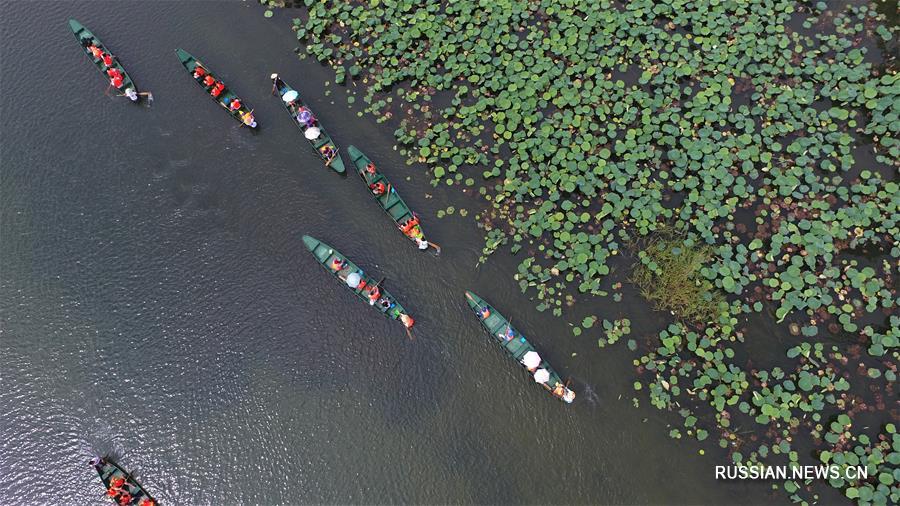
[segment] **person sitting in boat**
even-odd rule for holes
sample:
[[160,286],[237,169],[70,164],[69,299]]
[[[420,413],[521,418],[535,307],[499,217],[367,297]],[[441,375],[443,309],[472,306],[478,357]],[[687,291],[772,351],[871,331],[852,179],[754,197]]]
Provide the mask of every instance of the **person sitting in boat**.
[[376,182],[378,183],[373,183],[369,185],[370,189],[375,196],[380,196],[384,194],[386,189],[385,185],[381,182]]
[[113,478],[110,481],[110,488],[119,489],[120,489],[125,485],[126,481],[123,477],[118,476]]
[[232,111],[237,111],[241,109],[242,105],[239,99],[235,99],[230,102],[229,106],[229,110]]
[[373,286],[371,290],[370,289],[368,295],[370,306],[374,306],[376,302],[380,297],[380,291],[378,287],[377,286]]
[[407,329],[411,329],[414,325],[415,321],[412,317],[406,314],[402,313],[400,315],[400,319],[401,321]]
[[91,44],[88,48],[88,49],[94,58],[98,60],[102,59],[103,51],[98,46]]
[[556,397],[561,397],[565,394],[566,390],[565,386],[561,383],[557,381],[552,391],[553,395],[558,396]]
[[250,111],[244,111],[240,116],[243,123],[252,128],[256,128],[257,124],[254,117]]
[[108,68],[112,66],[114,62],[113,57],[109,52],[105,52],[101,55],[101,59],[104,65]]
[[342,270],[346,267],[346,261],[338,258],[335,258],[332,262],[331,267],[334,271],[338,272]]
[[210,92],[210,93],[213,97],[218,98],[224,90],[225,86],[221,81],[217,81]]
[[205,70],[202,66],[197,65],[194,70],[193,75],[194,78],[200,80],[198,79],[204,78],[207,74]]
[[402,232],[407,235],[411,237],[411,232],[418,224],[419,226],[419,221],[417,215],[413,214],[413,217],[408,220],[400,227]]
[[335,148],[330,144],[326,144],[319,148],[320,153],[327,161],[333,158],[335,154]]
[[122,88],[124,84],[124,80],[123,75],[118,69],[114,68],[107,69],[107,74],[110,78],[110,85],[118,89]]
[[384,297],[379,300],[380,307],[381,306],[384,310],[388,310],[394,306],[394,304],[390,300],[385,297]]
[[125,491],[124,490],[118,498],[118,504],[121,506],[126,506],[130,504],[131,503],[133,498],[129,492]]
[[489,309],[486,305],[479,310],[479,314],[482,319],[485,319],[489,317],[491,313]]
[[208,74],[206,74],[202,81],[203,84],[208,88],[214,85],[215,83],[215,79],[212,75]]
[[375,175],[376,173],[376,167],[373,162],[370,161],[366,166],[365,169],[367,173],[371,175]]
[[506,330],[504,331],[498,332],[498,337],[507,341],[511,340],[515,337],[515,333],[511,327],[507,326]]
[[419,230],[419,235],[418,235],[413,238],[417,245],[418,249],[423,250],[427,249],[429,247],[429,243],[425,240],[424,239],[420,229]]
[[143,498],[138,504],[138,506],[156,506],[156,503],[154,499],[150,498]]

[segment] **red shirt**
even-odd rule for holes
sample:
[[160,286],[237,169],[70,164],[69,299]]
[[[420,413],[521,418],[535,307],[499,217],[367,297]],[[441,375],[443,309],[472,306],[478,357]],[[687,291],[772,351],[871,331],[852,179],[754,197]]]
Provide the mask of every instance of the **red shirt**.
[[102,56],[102,60],[105,65],[107,66],[111,66],[113,62],[113,60],[112,56],[108,53],[104,53]]

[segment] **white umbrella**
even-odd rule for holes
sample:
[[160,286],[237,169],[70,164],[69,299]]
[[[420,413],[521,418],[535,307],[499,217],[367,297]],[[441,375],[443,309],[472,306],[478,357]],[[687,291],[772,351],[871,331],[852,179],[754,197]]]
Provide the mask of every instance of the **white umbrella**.
[[282,98],[285,103],[289,103],[297,99],[298,97],[298,92],[295,90],[291,90],[282,95]]
[[320,133],[320,129],[317,127],[312,127],[305,130],[304,135],[308,140],[313,140],[319,137]]
[[545,369],[540,369],[534,373],[534,379],[537,383],[541,384],[545,384],[549,380],[550,376],[549,372]]
[[533,351],[529,351],[523,356],[522,363],[528,368],[534,368],[538,366],[541,362],[541,358],[537,352]]
[[359,284],[361,280],[361,276],[355,272],[348,275],[346,281],[347,285],[352,288],[356,288]]

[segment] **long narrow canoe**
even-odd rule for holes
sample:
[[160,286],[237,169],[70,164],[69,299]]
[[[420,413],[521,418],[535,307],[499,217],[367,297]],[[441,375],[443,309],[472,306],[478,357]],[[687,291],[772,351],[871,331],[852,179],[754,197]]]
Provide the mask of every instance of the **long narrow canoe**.
[[[471,291],[467,291],[466,296],[468,304],[482,325],[499,345],[521,366],[527,370],[522,361],[527,353],[536,351],[523,335],[513,328],[508,320],[485,301]],[[559,375],[545,360],[541,359],[539,366],[535,368],[536,373],[542,369],[547,371],[548,379],[540,384],[555,397],[568,403],[574,402],[575,392],[566,387]]]
[[[91,462],[91,464],[99,474],[101,480],[108,491],[110,491],[113,479],[120,479],[124,480],[124,484],[119,487],[119,494],[126,493],[130,495],[132,499],[128,504],[138,506],[155,506],[156,502],[148,492],[127,472],[114,462],[107,458],[95,457]],[[116,495],[114,491],[107,494],[114,502],[118,503],[120,495]]]
[[[194,78],[194,70],[199,66],[203,68],[205,72],[217,80],[216,81],[221,82],[217,75],[211,71],[209,67],[205,65],[189,53],[179,48],[175,51],[182,64],[197,84],[216,102],[226,110],[234,119],[243,124],[252,128],[256,128],[257,124],[250,108],[231,89],[226,86],[219,96],[215,98],[210,92],[211,87],[206,86],[201,79]],[[233,100],[240,100],[240,108],[232,110],[229,106]]]
[[[292,122],[299,128],[310,145],[320,158],[333,170],[339,173],[345,173],[345,166],[336,144],[312,113],[308,106],[303,102],[298,92],[287,84],[276,74],[272,74],[273,88],[276,91],[282,105],[291,118]],[[310,127],[318,129],[318,134],[311,139],[306,134]],[[304,110],[309,114],[309,118],[304,123],[299,119],[300,113]],[[322,149],[333,150],[333,154],[327,156]]]
[[[82,47],[83,51],[103,76],[105,79],[107,76],[107,67],[100,58],[95,58],[88,48],[93,45],[101,49],[104,53],[113,54],[100,40],[100,39],[78,21],[74,19],[69,19],[69,26]],[[137,87],[117,58],[113,57],[113,62],[112,67],[117,69],[121,72],[123,79],[123,84],[120,90],[134,102],[138,102],[139,98]]]
[[[351,144],[348,148],[349,156],[355,167],[356,171],[370,189],[370,193],[376,201],[394,222],[402,232],[402,226],[409,220],[413,218],[413,213],[396,191],[395,188],[377,168],[372,160],[360,150]],[[422,245],[419,249],[428,249],[428,243],[420,224],[416,224],[410,234],[402,234],[414,243]],[[371,191],[372,185],[383,184],[385,188],[384,194],[378,195]],[[370,165],[374,173],[367,170]]]
[[[344,286],[354,293],[356,297],[368,304],[371,287],[377,285],[379,281],[369,276],[360,268],[332,247],[308,235],[303,235],[304,244],[317,260],[322,267],[333,276],[339,279]],[[380,297],[373,307],[386,317],[395,320],[399,320],[409,327],[412,325],[404,323],[404,317],[409,318],[407,312],[393,296],[379,286]],[[355,289],[351,287],[346,280],[353,273],[359,274],[361,281]],[[341,266],[337,268],[335,261],[340,262]]]

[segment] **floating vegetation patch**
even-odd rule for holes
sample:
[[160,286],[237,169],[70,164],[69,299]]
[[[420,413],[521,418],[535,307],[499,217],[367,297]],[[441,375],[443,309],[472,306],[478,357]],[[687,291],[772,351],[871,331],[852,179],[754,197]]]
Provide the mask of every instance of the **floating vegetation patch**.
[[[669,311],[679,319],[705,324],[716,322],[723,305],[728,307],[721,293],[706,276],[700,275],[713,256],[712,248],[706,245],[698,245],[689,239],[680,239],[669,234],[659,233],[640,243],[638,254],[639,261],[633,271],[632,280],[645,298],[653,302],[657,310]],[[725,289],[734,287],[734,280],[723,282]]]
[[[897,29],[866,4],[827,10],[831,3],[778,0],[634,0],[630,2],[557,0],[438,1],[434,0],[305,1],[293,25],[305,53],[334,68],[337,84],[357,85],[370,113],[390,124],[409,161],[427,165],[436,185],[458,186],[486,198],[487,210],[476,217],[487,232],[481,262],[500,247],[526,252],[515,276],[522,289],[536,295],[538,308],[559,315],[579,297],[607,295],[600,285],[626,244],[639,244],[670,226],[684,236],[646,245],[634,278],[652,301],[666,309],[665,293],[648,283],[663,280],[679,297],[679,319],[648,341],[628,339],[641,380],[634,386],[656,406],[681,413],[685,428],[672,430],[673,437],[716,438],[735,462],[810,463],[811,455],[842,455],[847,463],[865,456],[875,472],[867,482],[828,482],[851,499],[874,504],[899,503],[894,422],[898,416],[894,386],[898,364],[897,280],[900,258],[900,140],[900,82],[892,59],[881,62],[879,48],[896,47]],[[756,367],[743,348],[745,319],[754,312],[793,335],[779,366]],[[835,422],[848,427],[862,414],[886,418],[881,435],[831,431]],[[816,484],[787,482],[783,488],[796,501],[817,501]],[[628,325],[604,322],[604,345],[617,341]],[[595,327],[593,318],[572,329],[576,335]]]

